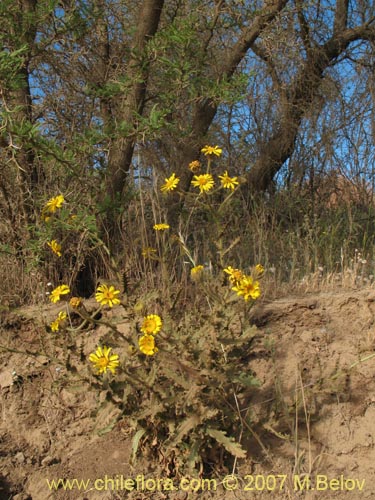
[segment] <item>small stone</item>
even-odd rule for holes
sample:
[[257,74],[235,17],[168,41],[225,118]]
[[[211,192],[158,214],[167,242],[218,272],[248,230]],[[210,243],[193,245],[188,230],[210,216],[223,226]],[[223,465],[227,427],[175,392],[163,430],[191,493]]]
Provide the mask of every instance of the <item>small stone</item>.
[[58,463],[60,461],[56,458],[48,455],[41,461],[41,465],[43,466],[47,466]]
[[22,452],[18,452],[15,456],[15,460],[19,463],[25,463],[26,460],[24,454]]

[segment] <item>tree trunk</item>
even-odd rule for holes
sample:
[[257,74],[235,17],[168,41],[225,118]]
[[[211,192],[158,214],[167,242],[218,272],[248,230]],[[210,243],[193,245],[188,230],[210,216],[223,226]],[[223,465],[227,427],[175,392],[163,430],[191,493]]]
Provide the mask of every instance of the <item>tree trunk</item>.
[[154,36],[157,31],[164,3],[164,0],[144,0],[141,7],[137,26],[137,30],[131,51],[126,74],[128,81],[132,83],[127,93],[119,101],[117,97],[113,100],[113,110],[115,121],[125,124],[128,131],[124,137],[118,134],[110,145],[106,181],[105,195],[109,202],[108,213],[104,222],[104,227],[112,246],[118,234],[117,222],[118,218],[118,210],[123,201],[123,196],[133,155],[137,134],[138,116],[142,114],[144,106],[149,71],[147,59],[145,55],[145,49],[149,39]]

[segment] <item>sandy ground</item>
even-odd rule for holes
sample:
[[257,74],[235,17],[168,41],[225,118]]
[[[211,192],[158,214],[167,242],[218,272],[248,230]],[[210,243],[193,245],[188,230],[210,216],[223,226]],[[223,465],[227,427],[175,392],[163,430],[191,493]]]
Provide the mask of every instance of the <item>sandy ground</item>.
[[[131,450],[131,436],[123,418],[112,428],[107,426],[116,419],[118,410],[113,406],[97,413],[99,395],[80,384],[80,372],[75,372],[73,383],[61,367],[42,356],[26,356],[19,352],[2,352],[0,369],[1,407],[0,440],[0,499],[27,500],[68,499],[81,500],[134,498],[171,499],[287,499],[375,498],[375,289],[354,289],[285,298],[258,305],[253,311],[253,321],[258,327],[250,367],[262,384],[254,392],[249,403],[254,422],[259,422],[252,430],[253,437],[242,444],[248,450],[248,459],[236,463],[235,478],[225,477],[233,471],[218,468],[211,484],[201,484],[201,489],[195,493],[198,483],[184,484],[185,492],[176,478],[163,483],[162,469],[141,459],[133,468],[129,465]],[[1,343],[17,351],[44,352],[46,335],[32,318],[36,313],[35,309],[28,308],[18,311],[2,311],[0,318]],[[69,341],[73,357],[83,360],[104,334],[100,327],[88,333],[84,332]],[[51,491],[46,482],[60,479],[86,480],[85,484],[74,483],[72,491]],[[47,320],[55,317],[56,308],[48,307],[43,313]],[[125,320],[121,327],[125,333],[128,326]],[[55,346],[56,358],[61,351]]]

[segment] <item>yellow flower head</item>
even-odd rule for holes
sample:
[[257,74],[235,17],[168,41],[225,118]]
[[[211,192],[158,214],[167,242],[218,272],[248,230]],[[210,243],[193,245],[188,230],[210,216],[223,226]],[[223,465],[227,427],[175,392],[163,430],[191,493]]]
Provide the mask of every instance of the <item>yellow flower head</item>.
[[69,305],[74,309],[79,308],[82,304],[82,300],[78,297],[72,297],[69,302]]
[[257,277],[261,277],[259,276],[263,275],[265,269],[264,269],[263,265],[259,264],[258,263],[255,267],[255,272]]
[[46,204],[43,209],[43,213],[46,212],[54,213],[57,209],[61,207],[64,202],[65,201],[63,196],[62,195],[58,195],[58,196],[51,198]]
[[232,284],[236,284],[242,280],[244,276],[244,273],[240,270],[229,266],[223,270],[223,271],[229,275],[229,280],[230,280]]
[[230,177],[227,172],[226,170],[223,175],[219,176],[219,178],[223,187],[224,188],[234,190],[236,185],[240,184],[239,183],[237,179],[239,178],[235,177]]
[[153,229],[157,230],[157,231],[169,229],[171,227],[167,224],[163,223],[158,223],[160,224],[155,224],[153,227]]
[[191,269],[191,277],[194,279],[201,275],[202,271],[203,271],[204,267],[203,265],[197,265]]
[[156,248],[146,247],[142,249],[142,256],[145,258],[153,258],[155,253],[156,253]]
[[142,325],[140,329],[144,334],[149,335],[154,335],[161,330],[162,326],[162,321],[160,317],[160,316],[152,314],[145,317],[143,321]]
[[55,303],[59,301],[61,297],[59,296],[64,295],[71,293],[70,292],[70,290],[68,286],[66,285],[61,285],[52,290],[50,294],[50,298],[51,302]]
[[142,353],[146,355],[151,356],[157,353],[158,351],[157,347],[155,345],[155,340],[153,335],[148,335],[146,334],[139,338],[139,348]]
[[207,192],[212,189],[213,185],[214,187],[214,182],[213,178],[211,174],[202,174],[200,175],[195,175],[192,181],[192,185],[195,187],[199,187],[201,193],[203,192]]
[[59,329],[59,323],[60,323],[57,319],[55,320],[50,324],[50,329],[51,327],[52,332],[57,332]]
[[90,354],[89,359],[93,364],[95,369],[97,370],[98,375],[104,373],[108,370],[115,374],[116,369],[119,365],[119,355],[115,354],[110,355],[111,348],[105,346],[101,347],[99,346],[95,352]]
[[215,155],[219,157],[222,153],[222,149],[217,146],[209,146],[207,145],[201,149],[201,152],[205,154],[204,155],[208,156]]
[[62,311],[60,311],[57,318],[50,324],[50,327],[53,332],[55,332],[59,330],[60,323],[65,320],[67,316],[66,312]]
[[180,179],[175,176],[175,173],[173,173],[170,177],[165,179],[165,184],[161,187],[161,191],[164,192],[168,192],[174,190],[177,186],[180,180]]
[[114,307],[112,306],[120,304],[120,300],[116,296],[121,293],[119,290],[115,290],[115,288],[113,285],[109,286],[102,284],[97,287],[97,290],[95,295],[96,301],[103,305],[107,305],[110,307]]
[[60,321],[62,321],[66,319],[67,317],[67,315],[65,311],[60,311],[58,314],[58,318],[56,318]]
[[237,296],[242,296],[246,302],[251,298],[255,300],[260,296],[260,290],[258,282],[253,282],[252,276],[244,276],[239,283],[236,284],[236,286],[232,287],[232,290],[237,292]]
[[201,164],[199,160],[196,160],[189,163],[189,168],[191,172],[196,173],[200,170]]
[[52,241],[47,243],[47,244],[55,254],[59,257],[61,257],[61,245],[56,242],[58,241],[54,240],[50,240]]

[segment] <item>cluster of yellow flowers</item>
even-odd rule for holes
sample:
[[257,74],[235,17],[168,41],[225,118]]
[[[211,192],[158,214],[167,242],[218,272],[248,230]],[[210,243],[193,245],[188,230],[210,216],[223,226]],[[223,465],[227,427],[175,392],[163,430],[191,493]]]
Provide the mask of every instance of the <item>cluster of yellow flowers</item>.
[[[253,275],[246,275],[240,270],[229,266],[223,271],[228,274],[233,290],[247,302],[250,298],[256,300],[260,295],[259,283],[255,280],[263,274],[264,268],[259,263],[254,269]],[[148,356],[155,355],[158,351],[155,342],[155,335],[161,330],[163,323],[161,317],[155,314],[150,314],[144,318],[140,329],[143,335],[138,339],[139,351]],[[105,374],[108,370],[114,375],[120,363],[118,354],[111,354],[112,347],[97,346],[97,350],[89,355],[89,359],[94,366],[98,375]],[[200,193],[209,192],[214,186],[214,178],[209,172],[197,175],[202,165],[197,159],[189,164],[189,169],[195,174],[192,181],[193,186],[199,188]],[[111,285],[100,284],[97,288],[95,296],[97,302],[104,306],[112,307],[121,303],[118,296],[121,292]],[[47,201],[42,211],[42,218],[47,222],[56,211],[64,202],[64,198],[61,194]],[[234,190],[239,184],[237,177],[230,177],[226,170],[222,175],[218,176],[224,189]],[[178,186],[180,180],[174,172],[170,177],[165,179],[165,183],[161,187],[161,192],[166,193],[172,191]],[[64,284],[55,288],[50,294],[50,300],[54,303],[58,302],[61,297],[70,293],[70,288]],[[217,146],[206,146],[200,150],[207,157],[209,166],[212,156],[220,157],[222,149]],[[52,331],[58,331],[61,323],[67,318],[67,314],[62,310],[50,325]],[[61,245],[55,240],[46,243],[57,256],[61,257]],[[191,275],[194,280],[200,276],[204,269],[203,265],[196,265],[192,264]],[[156,253],[156,249],[147,247],[142,250],[143,257],[150,258]],[[171,228],[167,223],[158,223],[152,227],[157,231],[161,231]],[[78,308],[82,303],[80,298],[72,297],[70,301],[71,307]]]
[[[214,186],[214,179],[212,175],[208,173],[198,175],[194,175],[193,179],[191,182],[192,186],[199,188],[200,193],[209,192]],[[223,174],[218,176],[221,182],[221,186],[226,189],[234,190],[239,183],[238,181],[238,177],[230,177],[226,170]],[[174,172],[169,178],[165,178],[165,183],[160,188],[163,193],[172,191],[176,188],[180,181],[180,177],[179,179]],[[218,157],[222,154],[222,149],[217,146],[206,146],[200,150],[205,155],[209,157],[209,158],[214,155]],[[189,164],[189,168],[193,173],[197,173],[202,165],[197,159]]]
[[264,271],[264,267],[260,264],[255,266],[254,271],[255,276],[251,275],[247,275],[239,269],[229,266],[223,270],[224,272],[229,275],[229,280],[232,285],[232,290],[236,292],[238,296],[242,296],[246,302],[250,299],[256,300],[261,294],[259,284],[259,282],[255,280],[263,275]]
[[[42,210],[41,215],[42,219],[48,223],[52,216],[57,210],[57,209],[61,208],[65,200],[62,194],[52,198],[45,204]],[[56,254],[59,257],[61,257],[61,246],[56,240],[52,240],[46,244],[51,248],[52,252]]]
[[[152,314],[145,317],[140,329],[143,334],[139,340],[139,348],[141,352],[147,355],[153,355],[158,352],[155,342],[154,335],[160,331],[162,327],[162,321],[159,315]],[[98,374],[104,373],[108,370],[114,374],[116,369],[119,365],[119,358],[117,354],[110,355],[111,348],[105,346],[101,347],[99,346],[95,352],[90,354],[89,359],[93,364]],[[121,292],[112,285],[109,286],[102,284],[97,287],[95,297],[98,303],[111,307],[120,303],[118,296]],[[50,292],[50,300],[55,303],[59,301],[63,295],[69,294],[71,289],[66,285],[60,285]],[[50,326],[52,331],[58,331],[61,322],[67,318],[67,313],[61,311],[56,320],[52,322]],[[72,307],[77,308],[81,304],[81,300],[77,297],[72,297],[69,303]]]
[[[142,324],[141,328],[140,328],[143,334],[139,339],[139,348],[142,353],[149,356],[156,354],[159,351],[155,345],[154,335],[159,332],[162,326],[162,321],[159,315],[152,314],[145,317]],[[99,346],[96,351],[89,355],[89,359],[94,366],[98,375],[105,374],[109,369],[114,375],[120,363],[118,354],[110,354],[111,348],[105,346],[101,347]]]
[[152,314],[145,317],[142,324],[140,328],[141,331],[144,335],[140,337],[139,341],[139,345],[140,351],[146,355],[153,355],[158,352],[158,348],[155,346],[155,342],[154,335],[160,331],[162,327],[162,321],[159,315]]
[[[104,346],[102,347],[98,347],[95,353],[90,354],[89,358],[99,374],[104,373],[108,370],[115,374],[115,369],[119,364],[118,355],[110,355],[111,348]],[[121,293],[112,285],[109,286],[102,284],[97,287],[95,297],[98,303],[111,307],[121,303],[117,296]],[[67,285],[63,284],[51,291],[50,296],[51,302],[56,303],[61,299],[61,297],[70,293],[70,289]],[[52,322],[50,326],[52,331],[59,331],[60,323],[67,318],[66,312],[62,311],[58,315],[57,319]],[[68,303],[74,308],[78,308],[83,303],[79,297],[72,297]]]

